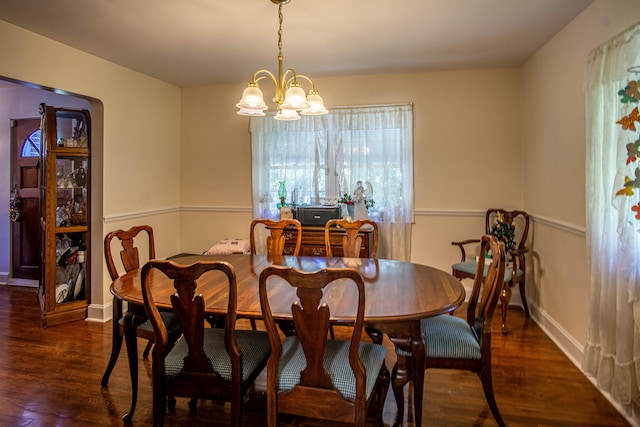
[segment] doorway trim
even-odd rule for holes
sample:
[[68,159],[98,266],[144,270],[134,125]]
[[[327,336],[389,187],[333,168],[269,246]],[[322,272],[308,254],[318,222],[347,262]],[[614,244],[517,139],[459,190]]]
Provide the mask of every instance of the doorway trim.
[[[92,163],[91,196],[91,231],[96,237],[91,240],[91,250],[93,254],[90,265],[92,281],[90,289],[92,302],[88,309],[88,320],[100,320],[105,321],[111,318],[111,300],[109,291],[104,289],[104,267],[102,242],[103,230],[103,214],[104,134],[104,106],[101,100],[84,95],[6,77],[0,75],[0,83],[7,82],[32,89],[83,99],[89,102],[92,120],[91,132],[92,140],[92,149],[91,153]],[[5,274],[0,273],[0,284],[17,284],[18,280],[11,279],[11,271]],[[8,181],[7,187],[1,190],[9,194]]]

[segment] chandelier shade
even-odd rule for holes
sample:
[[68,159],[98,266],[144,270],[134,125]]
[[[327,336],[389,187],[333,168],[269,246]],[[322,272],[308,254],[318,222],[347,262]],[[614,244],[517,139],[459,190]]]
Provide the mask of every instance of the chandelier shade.
[[258,110],[260,111],[268,109],[268,106],[264,103],[263,96],[262,92],[257,85],[258,84],[252,85],[250,84],[243,92],[242,98],[236,106],[240,109],[249,110]]
[[324,105],[322,98],[315,92],[310,91],[307,97],[307,102],[309,103],[309,107],[301,111],[300,114],[307,115],[318,115],[327,114],[328,112]]
[[280,108],[278,112],[274,118],[277,120],[289,121],[292,120],[299,120],[300,118],[297,111],[292,109],[288,109]]
[[[305,75],[298,74],[292,69],[287,69],[283,73],[282,36],[282,23],[283,19],[282,6],[291,0],[269,0],[278,5],[279,22],[278,41],[278,72],[277,76],[265,69],[258,70],[253,74],[253,79],[244,90],[241,98],[235,106],[239,108],[236,114],[246,116],[265,116],[264,110],[268,109],[258,82],[264,79],[270,80],[275,86],[275,95],[273,99],[277,106],[278,112],[275,116],[275,120],[300,120],[299,112],[304,115],[312,115],[327,114],[329,110],[325,108],[323,100],[316,89],[313,81]],[[311,88],[307,95],[297,79],[309,82]]]

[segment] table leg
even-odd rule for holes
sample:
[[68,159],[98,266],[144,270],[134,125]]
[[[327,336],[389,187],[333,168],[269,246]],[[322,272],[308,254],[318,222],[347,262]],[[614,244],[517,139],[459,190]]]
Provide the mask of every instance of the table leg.
[[392,342],[398,347],[406,352],[411,352],[410,356],[399,355],[392,371],[392,387],[398,410],[394,427],[401,427],[404,419],[404,387],[409,381],[413,380],[414,384],[414,419],[416,427],[422,427],[422,407],[424,384],[425,346],[424,340],[421,334],[416,334],[416,337],[389,337]]
[[136,326],[134,323],[134,315],[128,311],[123,318],[123,328],[127,350],[131,382],[132,395],[131,400],[131,406],[128,412],[124,414],[122,418],[125,423],[131,423],[134,414],[135,408],[137,402],[138,376],[137,342],[136,331]]
[[412,370],[410,358],[403,356],[398,356],[392,371],[392,388],[397,406],[396,422],[392,425],[395,427],[401,427],[404,419],[404,387],[409,381]]
[[411,343],[412,347],[412,362],[414,369],[413,368],[414,391],[414,411],[415,427],[422,427],[422,415],[423,397],[424,383],[425,361],[426,356],[425,353],[425,344],[421,335],[418,339],[412,339]]

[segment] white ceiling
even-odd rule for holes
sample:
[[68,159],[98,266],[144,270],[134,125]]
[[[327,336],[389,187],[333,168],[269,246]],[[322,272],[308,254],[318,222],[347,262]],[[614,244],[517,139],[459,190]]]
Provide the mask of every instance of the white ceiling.
[[[520,65],[594,0],[293,0],[282,8],[284,14],[282,45],[285,68],[294,68],[297,73],[318,77],[380,73],[502,67],[515,67]],[[1,0],[0,19],[121,65],[182,87],[231,82],[248,82],[257,69],[265,68],[277,73],[277,54],[278,6],[267,0]]]

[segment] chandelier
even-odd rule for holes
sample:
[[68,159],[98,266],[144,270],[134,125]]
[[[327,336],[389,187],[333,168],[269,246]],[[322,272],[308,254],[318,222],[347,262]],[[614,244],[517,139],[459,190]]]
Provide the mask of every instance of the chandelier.
[[[270,0],[278,6],[279,23],[278,38],[278,72],[277,77],[265,68],[255,72],[252,80],[244,90],[241,99],[236,105],[239,109],[237,114],[247,116],[265,116],[264,110],[269,109],[263,99],[263,94],[258,84],[259,80],[267,79],[273,82],[275,86],[275,96],[272,100],[278,105],[278,112],[275,116],[275,120],[296,120],[300,119],[299,113],[305,115],[313,115],[328,114],[321,97],[318,93],[312,80],[304,75],[298,74],[290,68],[283,72],[282,37],[282,24],[283,20],[282,7],[291,0]],[[303,79],[311,83],[311,88],[306,96],[298,80]]]

